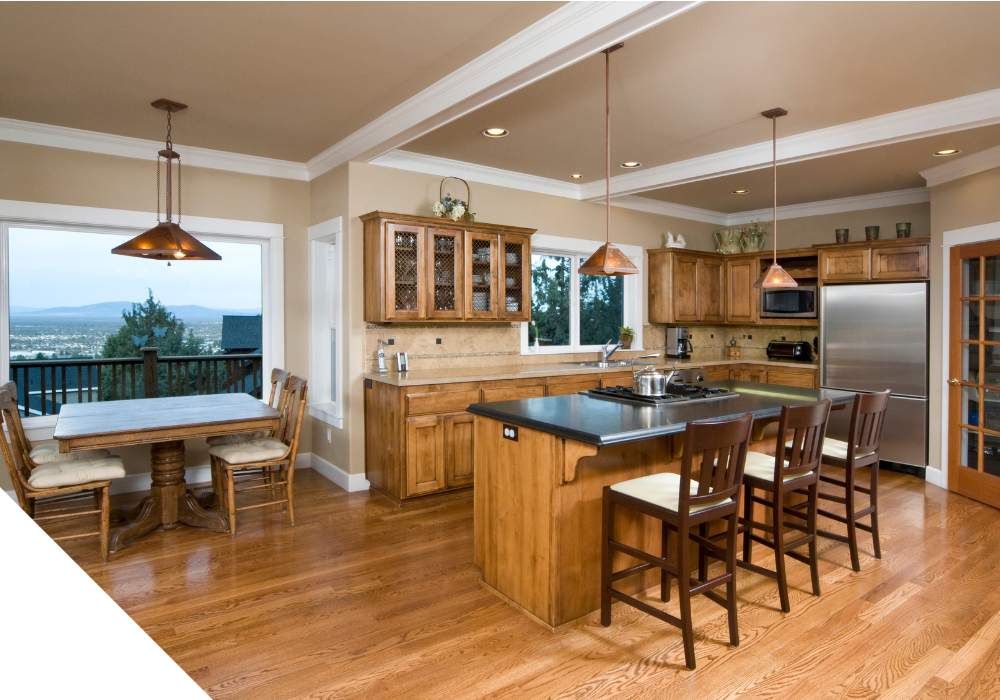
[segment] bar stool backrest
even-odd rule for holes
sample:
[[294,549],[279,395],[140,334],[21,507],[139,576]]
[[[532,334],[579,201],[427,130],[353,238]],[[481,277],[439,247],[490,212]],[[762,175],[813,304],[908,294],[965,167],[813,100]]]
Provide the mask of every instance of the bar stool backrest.
[[[686,429],[681,471],[681,489],[678,506],[680,514],[690,513],[690,507],[719,501],[726,498],[734,499],[741,485],[754,415],[749,413],[739,418],[723,421],[689,422]],[[702,452],[697,494],[691,495],[690,488],[694,456]]]
[[855,394],[850,425],[847,458],[848,464],[853,463],[856,455],[861,455],[864,462],[876,460],[880,447],[885,414],[890,396],[890,389],[884,392],[872,394]]
[[[779,484],[789,477],[798,477],[819,469],[827,425],[832,402],[828,399],[812,404],[789,406],[783,406],[779,424],[776,457],[775,480]],[[791,450],[786,447],[790,430],[793,434],[791,441]]]

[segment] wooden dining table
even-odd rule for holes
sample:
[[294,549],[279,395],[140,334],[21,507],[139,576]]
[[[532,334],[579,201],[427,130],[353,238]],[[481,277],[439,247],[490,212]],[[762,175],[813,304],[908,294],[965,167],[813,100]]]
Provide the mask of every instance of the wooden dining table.
[[58,416],[54,434],[61,452],[150,444],[152,481],[150,492],[129,514],[124,525],[114,528],[110,533],[109,551],[116,552],[156,529],[173,529],[183,525],[206,528],[216,532],[228,532],[229,524],[225,514],[206,510],[187,489],[184,478],[185,456],[184,440],[213,436],[276,429],[280,422],[281,412],[248,394],[216,394],[209,395],[140,399],[63,405]]

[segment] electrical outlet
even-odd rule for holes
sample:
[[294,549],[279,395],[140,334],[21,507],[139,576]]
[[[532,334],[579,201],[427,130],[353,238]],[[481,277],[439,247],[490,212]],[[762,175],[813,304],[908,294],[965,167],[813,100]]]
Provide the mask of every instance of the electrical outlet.
[[782,341],[785,341],[787,337],[783,336],[781,338]]
[[503,437],[510,440],[514,441],[518,441],[518,428],[507,424],[503,424]]
[[710,339],[714,338],[714,334],[710,334]]
[[388,338],[387,344],[391,346],[392,345],[394,345],[394,339],[390,338],[389,340]]
[[442,340],[441,338],[437,338],[435,343],[439,345],[442,344]]
[[327,443],[331,443],[332,441],[332,431],[329,427],[326,430],[326,439]]
[[749,334],[745,337],[749,340],[752,340],[752,336],[753,335]]

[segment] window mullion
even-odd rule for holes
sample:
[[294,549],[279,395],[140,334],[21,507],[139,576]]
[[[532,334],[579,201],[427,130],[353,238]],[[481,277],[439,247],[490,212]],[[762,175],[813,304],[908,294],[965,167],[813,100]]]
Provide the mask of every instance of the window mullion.
[[575,255],[571,257],[571,278],[570,282],[571,286],[570,301],[570,341],[571,349],[577,351],[580,349],[580,313],[579,306],[580,302],[579,285],[579,275],[578,268],[580,264],[579,257]]

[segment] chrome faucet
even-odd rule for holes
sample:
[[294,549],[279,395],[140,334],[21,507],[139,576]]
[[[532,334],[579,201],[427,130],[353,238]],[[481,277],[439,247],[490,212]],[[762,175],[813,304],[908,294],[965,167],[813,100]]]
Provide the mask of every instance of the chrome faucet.
[[[606,344],[602,346],[603,363],[608,363],[611,356],[618,349],[623,347],[623,343],[620,341],[612,347],[611,345],[614,339],[610,339]],[[611,347],[610,351],[607,349]]]

